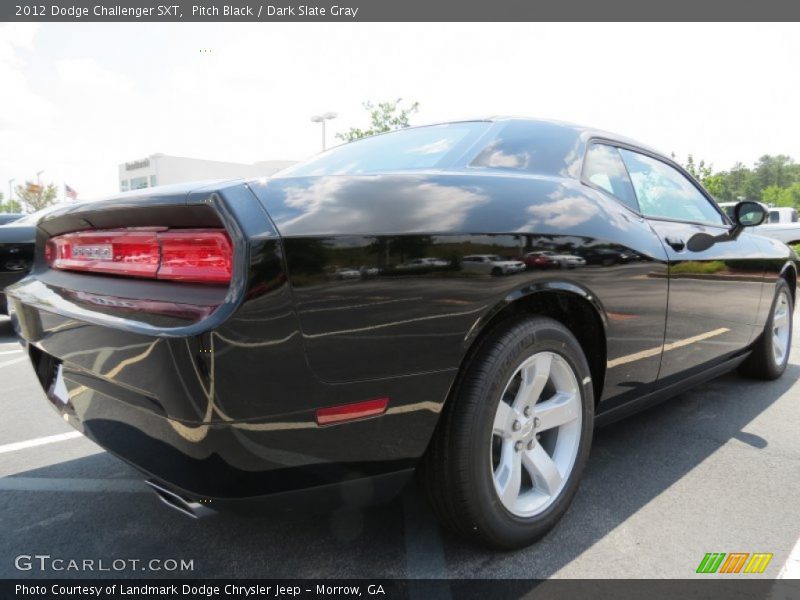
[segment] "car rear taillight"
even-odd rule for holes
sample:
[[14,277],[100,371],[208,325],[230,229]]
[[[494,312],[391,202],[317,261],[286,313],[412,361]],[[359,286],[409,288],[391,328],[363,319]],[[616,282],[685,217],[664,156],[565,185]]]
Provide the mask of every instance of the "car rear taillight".
[[57,269],[155,279],[216,284],[225,284],[231,280],[233,255],[230,239],[224,230],[206,229],[137,228],[129,229],[75,232],[54,237],[48,241],[45,251],[45,258],[51,267]]
[[157,236],[161,246],[161,260],[157,278],[162,279],[211,283],[227,283],[231,280],[232,266],[232,250],[230,240],[225,232],[209,230],[199,231],[186,230],[180,231],[174,230],[161,233]]

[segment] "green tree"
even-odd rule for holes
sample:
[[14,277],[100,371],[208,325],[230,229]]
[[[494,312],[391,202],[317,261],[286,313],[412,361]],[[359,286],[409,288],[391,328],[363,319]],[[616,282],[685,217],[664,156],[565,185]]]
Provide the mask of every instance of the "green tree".
[[23,206],[29,207],[33,213],[55,203],[57,192],[55,184],[39,185],[26,181],[25,185],[20,185],[16,186],[16,195],[20,200]]
[[794,183],[790,186],[786,187],[782,187],[775,185],[771,185],[762,190],[761,201],[775,206],[796,207],[800,208],[800,183]]
[[795,163],[792,158],[786,155],[762,155],[751,169],[739,161],[728,171],[714,172],[712,165],[706,165],[704,161],[696,162],[691,153],[687,158],[684,168],[704,185],[707,190],[719,201],[737,201],[742,199],[759,200],[777,206],[791,206],[800,208],[800,164]]
[[21,205],[16,200],[10,199],[4,202],[4,195],[0,192],[0,213],[21,213],[22,209]]
[[398,129],[409,127],[409,116],[418,112],[419,103],[415,102],[406,107],[401,106],[402,98],[398,98],[395,102],[383,102],[376,105],[368,101],[362,105],[368,111],[370,118],[370,127],[366,129],[351,128],[346,132],[336,134],[336,138],[349,142],[366,137]]
[[712,175],[713,169],[712,165],[706,165],[705,160],[700,160],[699,163],[695,162],[692,154],[689,154],[686,163],[683,165],[687,172],[691,174],[696,179],[702,183]]
[[730,201],[732,195],[729,188],[727,179],[723,173],[718,173],[706,177],[702,183],[709,193],[716,199],[720,201]]
[[783,188],[789,186],[792,182],[790,178],[792,174],[791,166],[793,165],[793,161],[789,156],[783,155],[772,156],[770,155],[761,156],[755,165],[754,174],[759,186],[762,190],[770,186],[775,186]]

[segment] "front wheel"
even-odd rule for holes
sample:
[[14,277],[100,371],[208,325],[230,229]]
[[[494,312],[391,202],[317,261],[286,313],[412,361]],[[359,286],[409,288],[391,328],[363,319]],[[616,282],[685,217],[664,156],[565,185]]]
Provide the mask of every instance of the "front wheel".
[[507,549],[528,545],[548,532],[561,518],[572,500],[589,453],[593,427],[594,401],[588,364],[579,344],[571,332],[558,322],[547,318],[531,318],[507,323],[488,336],[468,363],[446,408],[420,470],[421,481],[439,518],[456,533],[488,546]]
[[753,378],[771,380],[779,378],[787,367],[792,338],[793,318],[793,300],[789,286],[784,279],[779,279],[777,283],[769,317],[764,330],[753,346],[752,352],[739,369],[742,374]]

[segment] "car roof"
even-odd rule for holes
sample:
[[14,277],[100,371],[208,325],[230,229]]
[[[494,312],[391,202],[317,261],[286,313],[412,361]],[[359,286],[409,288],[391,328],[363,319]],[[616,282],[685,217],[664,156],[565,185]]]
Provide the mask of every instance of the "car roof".
[[667,159],[670,155],[630,137],[599,128],[592,127],[562,120],[524,116],[502,115],[493,115],[466,119],[461,119],[449,121],[434,122],[414,127],[422,127],[470,122],[515,123],[522,123],[545,124],[563,128],[577,133],[585,140],[596,138],[606,139],[642,149]]

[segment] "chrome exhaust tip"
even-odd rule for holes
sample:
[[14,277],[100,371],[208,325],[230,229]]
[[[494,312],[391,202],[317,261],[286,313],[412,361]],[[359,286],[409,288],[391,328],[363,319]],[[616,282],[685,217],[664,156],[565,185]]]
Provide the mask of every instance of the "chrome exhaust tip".
[[207,517],[216,514],[215,511],[200,502],[186,498],[175,492],[164,487],[160,484],[152,480],[146,480],[145,482],[156,494],[161,501],[168,506],[177,511],[192,518],[197,519]]

